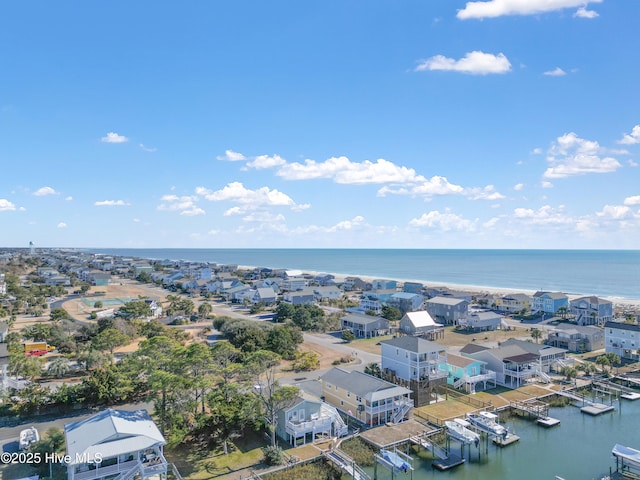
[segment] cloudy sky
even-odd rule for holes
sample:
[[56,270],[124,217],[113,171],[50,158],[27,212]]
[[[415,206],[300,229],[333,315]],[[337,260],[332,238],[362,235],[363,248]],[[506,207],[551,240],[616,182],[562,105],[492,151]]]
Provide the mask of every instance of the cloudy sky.
[[638,48],[638,0],[386,0],[329,0],[321,2],[290,0],[50,2],[25,0],[6,2],[0,9],[0,247],[95,247],[213,247],[554,248],[640,248],[640,56]]

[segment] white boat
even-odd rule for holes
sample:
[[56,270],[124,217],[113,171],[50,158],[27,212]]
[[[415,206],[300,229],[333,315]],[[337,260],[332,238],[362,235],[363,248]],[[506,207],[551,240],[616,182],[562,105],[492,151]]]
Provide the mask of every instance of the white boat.
[[460,422],[454,421],[445,421],[445,425],[450,435],[457,440],[464,443],[473,443],[477,446],[480,439],[479,435],[465,427]]
[[38,442],[40,439],[38,431],[34,426],[29,428],[25,429],[20,432],[19,443],[19,449],[22,450],[28,448],[32,444]]
[[628,466],[632,466],[636,468],[640,468],[640,451],[633,448],[624,446],[617,443],[613,448],[612,453],[616,458],[621,458],[624,464]]
[[469,422],[478,428],[491,434],[505,438],[508,434],[507,428],[499,424],[496,420],[498,416],[490,412],[484,411],[479,411],[481,412],[467,414],[467,418]]

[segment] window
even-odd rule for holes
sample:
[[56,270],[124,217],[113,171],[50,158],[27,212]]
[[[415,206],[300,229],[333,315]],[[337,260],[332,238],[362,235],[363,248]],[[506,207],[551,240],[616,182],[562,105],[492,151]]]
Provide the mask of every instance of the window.
[[340,402],[341,407],[342,406],[344,406],[344,402],[342,399]]
[[357,402],[361,402],[362,400],[360,396],[356,396],[356,400]]
[[350,393],[351,392],[347,391],[347,397],[350,398]]

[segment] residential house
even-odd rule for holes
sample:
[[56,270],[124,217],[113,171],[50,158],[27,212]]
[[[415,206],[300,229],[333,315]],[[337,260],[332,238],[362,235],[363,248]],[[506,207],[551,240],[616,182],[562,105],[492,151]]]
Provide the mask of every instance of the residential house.
[[561,323],[549,332],[548,338],[545,343],[552,346],[565,349],[571,352],[578,353],[584,353],[605,348],[605,333],[602,328],[591,326],[581,326],[570,323]]
[[397,292],[392,295],[388,303],[391,306],[395,307],[403,313],[414,311],[421,310],[423,306],[424,298],[421,294],[417,293]]
[[412,390],[415,406],[422,406],[431,402],[434,397],[435,389],[440,385],[445,384],[448,376],[447,363],[447,348],[434,342],[412,336],[403,336],[381,341],[381,368],[385,379],[404,386]]
[[472,331],[493,331],[501,328],[504,317],[497,313],[490,310],[481,310],[475,309],[470,311],[467,317],[459,319],[458,324],[461,328]]
[[242,283],[238,283],[238,284],[230,288],[225,290],[222,294],[225,299],[234,303],[238,303],[242,302],[244,298],[244,294],[251,288],[250,286]]
[[133,276],[136,277],[143,273],[151,274],[154,270],[154,268],[150,263],[146,262],[137,262],[130,266],[133,272]]
[[309,282],[305,277],[301,276],[285,276],[281,284],[281,289],[284,291],[288,291],[293,292],[304,288],[308,286]]
[[145,303],[150,306],[149,307],[152,313],[151,318],[159,318],[162,316],[163,310],[162,306],[156,300],[148,299],[144,299]]
[[85,276],[85,281],[89,282],[91,285],[98,286],[104,286],[108,285],[111,278],[111,274],[100,271],[89,271]]
[[327,285],[328,286],[319,286],[313,287],[314,294],[317,301],[321,301],[338,300],[342,298],[343,292],[335,285],[331,286]]
[[1,279],[0,282],[0,296],[4,296],[7,295],[7,283],[3,280],[5,279]]
[[321,273],[315,276],[313,280],[316,284],[322,287],[335,285],[335,277],[333,274]]
[[447,363],[448,374],[447,383],[454,388],[458,389],[462,389],[467,393],[474,393],[478,390],[485,390],[489,387],[496,387],[496,372],[487,370],[487,363],[480,360],[448,352]]
[[5,342],[9,329],[8,323],[4,321],[0,321],[0,343],[1,343]]
[[290,303],[293,305],[311,305],[315,303],[315,296],[313,290],[307,289],[306,290],[294,291],[287,291],[283,293],[283,301]]
[[326,402],[306,400],[298,396],[290,406],[282,409],[277,412],[276,434],[287,443],[293,446],[305,445],[306,443],[329,437],[342,437],[348,434],[348,428],[336,408]]
[[348,371],[335,367],[323,375],[320,379],[322,386],[322,399],[356,420],[368,425],[383,425],[389,422],[396,423],[403,421],[412,408],[411,390],[358,371]]
[[496,383],[511,388],[517,388],[536,378],[548,383],[550,379],[547,374],[553,365],[563,364],[566,360],[566,350],[546,345],[541,345],[519,340],[507,340],[496,348],[483,348],[471,353],[465,353],[461,349],[461,353],[468,357],[486,362],[486,369],[496,372]]
[[373,279],[371,283],[371,290],[390,290],[397,291],[397,281],[393,280],[379,279]]
[[638,350],[640,347],[640,325],[636,324],[609,321],[604,324],[605,342],[605,351],[617,354],[622,359],[636,361],[640,361],[640,357]]
[[402,288],[403,292],[410,293],[417,293],[422,294],[424,287],[425,286],[421,283],[415,282],[404,282]]
[[587,296],[574,299],[569,302],[569,313],[575,317],[575,320],[578,325],[593,325],[602,326],[611,321],[613,316],[613,305],[611,301],[600,298],[596,296]]
[[355,291],[353,290],[362,291],[367,290],[371,288],[371,284],[368,283],[358,277],[347,276],[342,285],[343,290],[348,291]]
[[495,309],[501,312],[512,313],[531,310],[532,300],[529,295],[521,293],[510,294],[496,297],[495,302]]
[[434,320],[444,325],[456,325],[461,318],[465,318],[468,314],[469,301],[465,299],[453,297],[437,296],[426,301],[424,306]]
[[408,312],[400,319],[399,326],[400,331],[408,335],[425,337],[429,340],[433,340],[444,337],[444,326],[436,322],[425,309],[420,311]]
[[350,330],[359,338],[369,338],[388,334],[390,329],[389,321],[381,317],[355,313],[349,313],[341,318],[341,330]]
[[389,303],[393,295],[398,292],[394,289],[388,289],[386,290],[374,290],[368,291],[361,296],[360,301],[360,308],[364,311],[372,311],[377,314],[381,313],[383,307]]
[[538,291],[533,295],[532,300],[531,309],[532,313],[537,312],[544,312],[545,314],[554,315],[562,308],[567,312],[569,306],[568,297],[566,294],[559,292],[554,292]]
[[163,448],[166,442],[164,438],[146,410],[130,411],[107,409],[87,419],[65,425],[66,452],[68,457],[67,468],[67,480],[105,480],[115,478],[131,478],[135,476],[142,479],[166,477],[169,465],[163,454]]

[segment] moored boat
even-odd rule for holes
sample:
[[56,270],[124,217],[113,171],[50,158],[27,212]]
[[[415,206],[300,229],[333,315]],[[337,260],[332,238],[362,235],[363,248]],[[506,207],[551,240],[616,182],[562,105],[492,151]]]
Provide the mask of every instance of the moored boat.
[[498,415],[485,411],[479,411],[481,412],[467,414],[467,418],[469,422],[478,428],[493,435],[499,436],[505,438],[508,434],[508,429],[496,421]]
[[612,454],[617,458],[621,458],[625,465],[640,469],[640,451],[633,448],[624,446],[616,443],[612,450]]
[[480,438],[478,434],[470,430],[463,425],[459,422],[455,421],[445,421],[445,425],[450,435],[457,440],[466,443],[473,443],[477,446],[479,442]]

